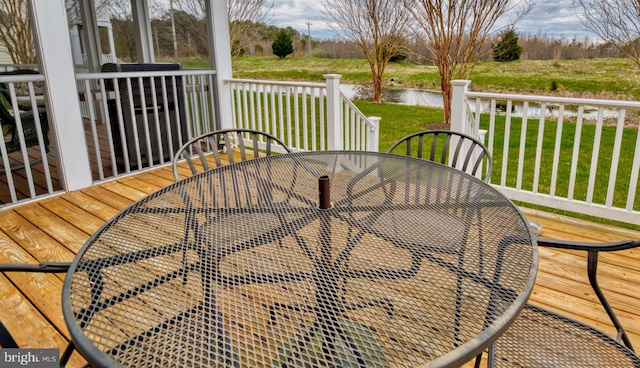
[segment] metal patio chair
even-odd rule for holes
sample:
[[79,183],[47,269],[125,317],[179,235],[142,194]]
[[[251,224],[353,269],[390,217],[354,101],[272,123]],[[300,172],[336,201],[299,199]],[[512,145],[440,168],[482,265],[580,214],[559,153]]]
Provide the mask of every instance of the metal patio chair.
[[[276,137],[264,132],[248,129],[226,129],[209,132],[194,138],[185,144],[176,152],[172,165],[174,177],[176,181],[181,179],[178,169],[178,162],[186,161],[191,171],[192,175],[209,170],[212,163],[210,159],[213,156],[215,167],[221,166],[220,152],[226,152],[228,156],[228,162],[232,163],[262,156],[268,156],[277,153],[288,153],[293,152],[286,144]],[[244,140],[251,140],[250,145]]]
[[479,174],[484,182],[489,182],[493,165],[490,152],[480,141],[470,136],[456,132],[444,130],[425,130],[408,135],[395,142],[386,152],[391,153],[420,158],[454,167],[475,176]]
[[[426,130],[407,135],[396,142],[386,151],[390,153],[411,156],[441,163],[461,170],[475,176],[479,177],[489,184],[493,165],[491,153],[482,142],[470,136],[456,132],[444,130]],[[530,226],[536,236],[541,233],[542,227],[538,222],[529,221]]]
[[[19,112],[19,116],[22,127],[22,131],[24,138],[24,145],[26,148],[39,145],[38,131],[36,125],[38,120],[41,128],[44,150],[44,154],[50,153],[48,133],[48,117],[45,109],[40,106],[37,110],[37,117],[32,110]],[[18,133],[16,118],[7,107],[6,103],[11,100],[6,90],[0,88],[0,122],[5,143],[7,154],[22,150],[19,131]],[[42,156],[31,161],[30,164],[36,163],[42,160]],[[12,167],[11,170],[22,169],[24,165]],[[0,169],[1,173],[5,169]]]
[[[0,263],[0,273],[13,272],[27,272],[50,273],[66,273],[72,263],[64,262],[43,262],[38,264]],[[17,348],[19,347],[9,331],[4,324],[0,320],[0,347],[5,348]],[[65,365],[75,349],[75,346],[71,341],[61,356],[60,366]]]
[[[628,335],[604,295],[597,281],[598,256],[600,252],[618,251],[640,247],[640,240],[629,240],[606,243],[599,243],[566,241],[538,238],[538,245],[540,246],[588,252],[587,275],[591,286],[618,333],[614,338],[593,327],[537,306],[527,304],[513,324],[509,328],[496,342],[494,346],[489,352],[489,366],[506,367],[640,367],[640,358],[634,351]],[[475,367],[479,366],[480,360],[478,356]]]

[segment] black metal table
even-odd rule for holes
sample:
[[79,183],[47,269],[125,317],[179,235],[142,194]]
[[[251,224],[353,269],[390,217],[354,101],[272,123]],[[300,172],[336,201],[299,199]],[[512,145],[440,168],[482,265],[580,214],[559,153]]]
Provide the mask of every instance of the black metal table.
[[499,337],[515,318],[529,296],[537,268],[537,249],[523,215],[509,200],[484,182],[453,169],[423,160],[379,153],[331,151],[297,153],[261,158],[221,167],[173,184],[133,204],[104,225],[79,252],[63,285],[63,311],[75,345],[96,366],[182,366],[285,367],[313,366],[350,367],[458,366],[474,357]]

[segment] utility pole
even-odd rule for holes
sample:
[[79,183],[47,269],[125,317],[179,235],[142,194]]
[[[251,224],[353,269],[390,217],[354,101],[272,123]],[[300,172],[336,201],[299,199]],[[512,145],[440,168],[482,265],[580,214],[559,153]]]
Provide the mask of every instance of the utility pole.
[[311,42],[310,31],[310,27],[312,23],[311,24],[308,20],[307,22],[308,30],[308,56],[311,57]]

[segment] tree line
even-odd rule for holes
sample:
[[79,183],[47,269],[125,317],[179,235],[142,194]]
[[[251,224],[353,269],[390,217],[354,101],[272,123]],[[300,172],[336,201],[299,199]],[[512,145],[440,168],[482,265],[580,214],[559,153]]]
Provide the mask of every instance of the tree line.
[[[365,56],[355,42],[339,38],[323,39],[311,38],[311,55],[309,55],[308,35],[297,31],[291,27],[283,27],[243,20],[244,27],[252,31],[244,37],[243,43],[236,41],[232,43],[234,56],[273,56],[272,44],[276,39],[279,32],[283,30],[291,37],[294,57],[305,56],[340,59],[347,58],[361,58]],[[544,34],[520,34],[516,32],[518,45],[523,49],[519,59],[530,60],[566,60],[573,59],[626,57],[612,43],[586,38],[559,38]],[[169,15],[152,20],[152,35],[157,56],[164,58],[174,56],[178,58],[191,57],[199,57],[208,55],[208,41],[199,36],[206,28],[205,21],[182,11],[176,11],[174,17],[177,47],[174,51],[171,21]],[[114,32],[116,51],[120,58],[130,62],[136,60],[132,21],[113,18],[111,21]],[[394,59],[418,64],[429,63],[423,55],[422,40],[406,40],[402,40],[407,49]],[[486,43],[480,50],[478,61],[493,60],[492,48],[501,41],[502,34],[494,34],[489,36]],[[201,28],[202,32],[196,29]],[[103,44],[107,44],[105,39]]]

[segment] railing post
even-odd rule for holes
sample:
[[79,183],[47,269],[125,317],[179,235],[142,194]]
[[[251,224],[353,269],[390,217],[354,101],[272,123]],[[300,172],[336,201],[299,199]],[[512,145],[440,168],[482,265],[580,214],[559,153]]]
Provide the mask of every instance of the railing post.
[[47,116],[52,130],[52,138],[55,142],[59,176],[65,190],[70,191],[90,186],[93,181],[82,117],[78,100],[78,92],[73,64],[73,57],[69,40],[69,33],[64,3],[46,0],[31,0],[32,25],[37,41],[37,48],[40,59],[40,70],[45,78]]
[[207,29],[209,41],[209,49],[211,64],[211,68],[216,71],[213,88],[217,97],[214,100],[214,115],[215,127],[212,129],[224,129],[233,128],[236,124],[233,119],[233,103],[231,87],[230,83],[225,83],[224,80],[232,78],[232,69],[231,50],[228,25],[229,25],[226,5],[226,1],[222,0],[205,0],[206,9]]
[[342,120],[341,116],[342,112],[340,94],[340,83],[341,75],[335,74],[326,74],[322,76],[326,79],[327,103],[327,145],[329,150],[338,150],[344,147],[342,127]]
[[457,132],[472,136],[473,137],[478,137],[478,132],[474,130],[473,125],[468,121],[466,94],[468,90],[468,86],[472,82],[468,80],[451,80],[452,89],[451,112],[451,130]]
[[372,116],[367,118],[371,126],[368,131],[367,144],[366,150],[372,152],[378,152],[379,148],[379,124],[381,117]]

